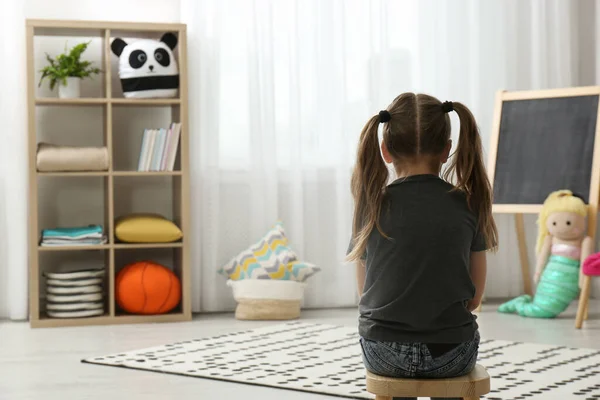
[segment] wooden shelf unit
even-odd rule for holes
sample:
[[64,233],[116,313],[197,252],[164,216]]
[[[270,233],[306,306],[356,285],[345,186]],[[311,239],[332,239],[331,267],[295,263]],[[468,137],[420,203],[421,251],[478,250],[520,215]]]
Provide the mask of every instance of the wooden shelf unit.
[[[29,156],[29,297],[30,323],[32,327],[50,327],[163,322],[191,321],[191,278],[188,243],[189,231],[189,199],[187,73],[187,47],[186,24],[125,23],[121,22],[43,20],[26,20],[27,37]],[[103,111],[104,132],[103,141],[108,150],[110,163],[107,171],[55,172],[38,172],[36,166],[38,135],[36,129],[36,108],[49,106],[82,107],[100,107]],[[64,178],[99,179],[104,180],[104,229],[109,241],[105,245],[46,247],[39,245],[40,229],[52,227],[40,226],[38,188],[41,179],[60,179]],[[73,252],[105,252],[108,306],[104,315],[93,317],[65,319],[47,317],[41,305],[40,289],[43,266],[40,266],[40,254],[67,255]],[[146,37],[150,34],[157,39],[165,32],[174,32],[178,37],[177,49],[180,80],[179,97],[167,99],[131,99],[113,96],[112,83],[117,71],[111,71],[111,55],[110,42],[115,37]],[[102,41],[103,97],[67,99],[36,97],[34,38],[44,36],[96,37]],[[113,107],[149,107],[167,107],[171,109],[172,121],[181,123],[181,132],[178,156],[178,171],[143,172],[115,170],[113,156]],[[174,252],[173,267],[182,284],[182,299],[180,305],[171,313],[159,315],[130,315],[118,311],[115,300],[115,276],[119,266],[115,265],[115,252],[132,250],[161,249]],[[131,179],[134,186],[137,177],[160,177],[172,179],[173,220],[183,232],[183,240],[175,243],[121,243],[116,241],[114,235],[115,205],[116,200],[115,179]]]

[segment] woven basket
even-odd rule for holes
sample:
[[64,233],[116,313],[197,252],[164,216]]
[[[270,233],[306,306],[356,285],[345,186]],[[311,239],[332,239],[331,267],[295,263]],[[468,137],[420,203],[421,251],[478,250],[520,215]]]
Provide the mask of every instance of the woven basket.
[[304,283],[292,281],[268,280],[260,280],[246,279],[248,280],[232,281],[230,280],[226,283],[232,288],[234,297],[238,304],[235,315],[238,320],[290,320],[300,318],[301,306],[305,285]]

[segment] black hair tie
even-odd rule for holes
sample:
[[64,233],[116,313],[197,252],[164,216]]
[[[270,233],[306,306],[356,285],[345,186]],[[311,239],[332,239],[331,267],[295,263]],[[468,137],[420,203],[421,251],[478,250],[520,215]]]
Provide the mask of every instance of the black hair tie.
[[444,113],[448,113],[454,111],[453,102],[449,101],[446,101],[442,103],[442,109]]
[[387,110],[383,110],[379,112],[379,123],[385,123],[390,121],[391,119],[391,115]]

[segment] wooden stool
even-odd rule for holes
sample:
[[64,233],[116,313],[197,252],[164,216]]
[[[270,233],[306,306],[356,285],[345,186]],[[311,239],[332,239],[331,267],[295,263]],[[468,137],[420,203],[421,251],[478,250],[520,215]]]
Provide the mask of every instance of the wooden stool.
[[445,379],[402,379],[383,377],[367,372],[367,391],[376,395],[376,400],[392,400],[393,397],[425,397],[462,398],[465,400],[475,400],[490,392],[490,377],[485,368],[479,364],[474,369],[470,374],[461,377]]

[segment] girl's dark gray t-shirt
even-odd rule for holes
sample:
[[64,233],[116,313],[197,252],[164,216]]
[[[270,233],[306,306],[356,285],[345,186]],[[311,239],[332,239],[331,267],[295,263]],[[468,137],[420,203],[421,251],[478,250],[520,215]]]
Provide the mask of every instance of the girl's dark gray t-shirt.
[[389,238],[384,238],[377,229],[373,230],[369,238],[365,256],[366,274],[363,296],[360,301],[359,334],[366,339],[386,342],[425,343],[460,343],[473,339],[477,327],[476,318],[467,308],[467,303],[475,296],[475,288],[470,277],[469,269],[471,252],[486,251],[485,239],[478,233],[476,216],[469,208],[465,196],[451,185],[435,175],[417,175],[399,179],[388,186],[384,198],[380,220],[381,229]]

